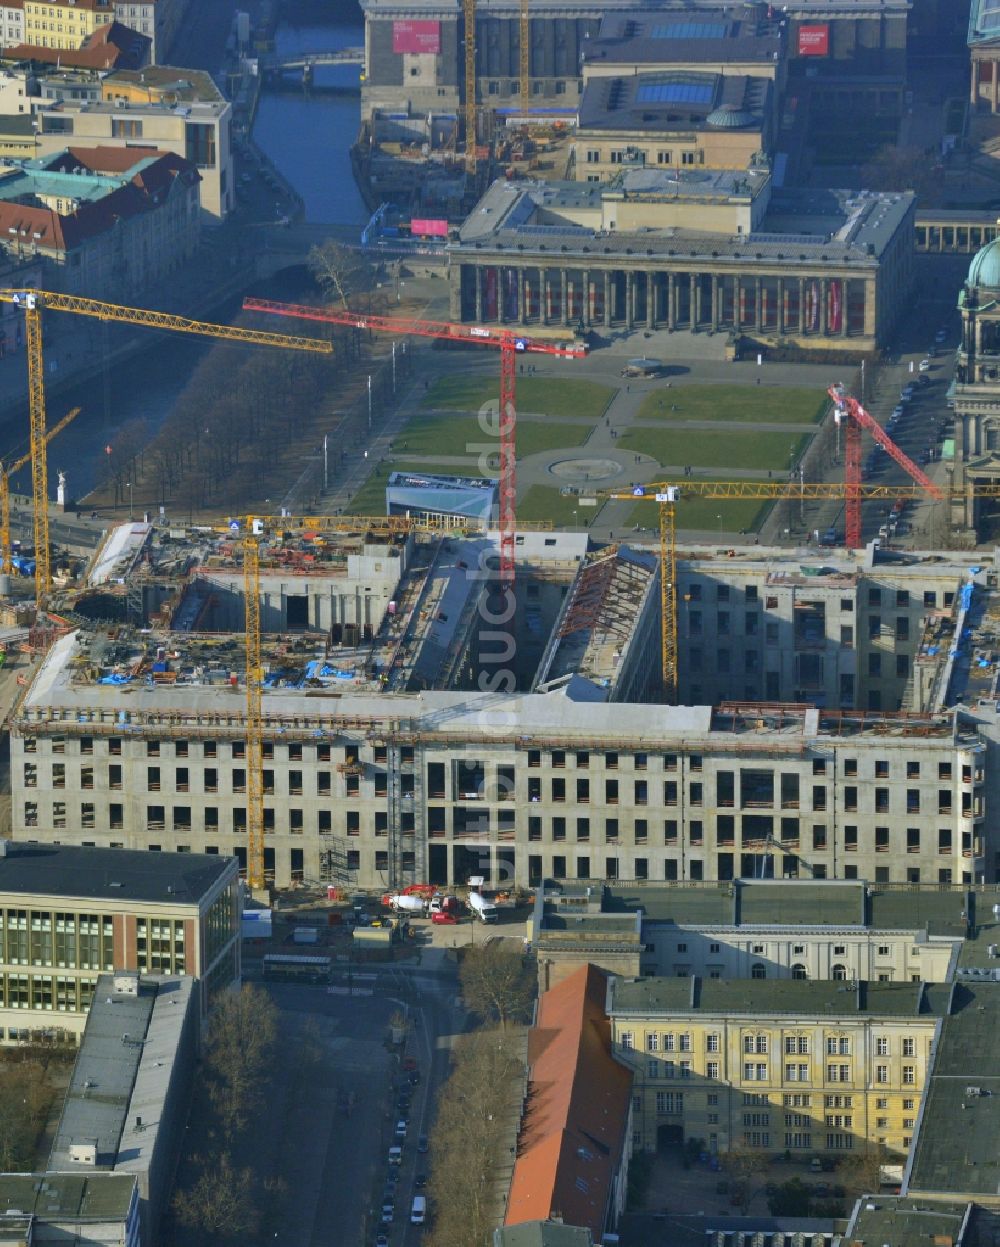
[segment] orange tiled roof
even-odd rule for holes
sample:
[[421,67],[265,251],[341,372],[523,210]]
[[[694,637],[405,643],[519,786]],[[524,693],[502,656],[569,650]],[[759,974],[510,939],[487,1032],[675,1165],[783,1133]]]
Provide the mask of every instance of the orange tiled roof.
[[3,51],[4,61],[26,61],[99,71],[118,68],[139,69],[145,64],[151,42],[149,38],[116,21],[102,26],[87,38],[80,48],[52,48],[20,43]]
[[631,1074],[611,1056],[610,1025],[604,1010],[607,976],[594,966],[584,966],[548,992],[540,1000],[537,1022],[529,1034],[530,1081],[526,1112],[522,1123],[505,1221],[506,1226],[546,1219],[557,1213],[567,1225],[589,1227],[598,1242],[605,1227],[612,1183],[620,1163],[630,1107]]

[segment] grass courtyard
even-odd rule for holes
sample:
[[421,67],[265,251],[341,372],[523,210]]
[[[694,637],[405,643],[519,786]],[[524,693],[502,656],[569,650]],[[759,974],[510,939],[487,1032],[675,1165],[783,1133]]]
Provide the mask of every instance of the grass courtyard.
[[823,391],[797,387],[694,384],[674,384],[670,388],[660,387],[647,395],[638,411],[637,420],[708,421],[743,424],[773,423],[806,424],[817,423],[824,411],[829,400]]
[[[754,531],[763,519],[771,503],[755,499],[744,499],[720,501],[697,497],[678,502],[676,509],[676,527],[681,530],[728,533]],[[655,503],[645,502],[635,504],[629,517],[629,524],[656,531],[659,523],[658,509]]]
[[[468,457],[471,467],[482,455],[500,447],[495,419],[467,415],[428,414],[413,418],[393,443],[392,454]],[[552,423],[527,417],[518,418],[516,437],[518,459],[549,450],[582,445],[591,433],[592,424],[568,422]]]
[[[617,391],[611,387],[590,381],[564,377],[517,377],[517,411],[548,416],[569,416],[584,420],[595,421],[602,417]],[[425,408],[477,411],[485,403],[499,401],[499,369],[495,374],[471,373],[442,377],[434,381],[421,402]]]
[[797,461],[808,440],[807,434],[771,432],[685,430],[634,427],[627,430],[620,440],[621,447],[650,456],[662,465],[720,468],[728,467],[738,471],[767,471],[787,472],[793,462]]

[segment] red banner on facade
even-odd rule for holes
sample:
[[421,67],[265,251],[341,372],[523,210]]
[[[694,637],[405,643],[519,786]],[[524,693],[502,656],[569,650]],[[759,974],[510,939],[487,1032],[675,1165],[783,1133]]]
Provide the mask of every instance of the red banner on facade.
[[448,223],[446,219],[427,219],[413,218],[411,222],[411,235],[423,237],[448,237]]
[[798,55],[803,56],[829,56],[829,24],[802,25],[798,31]]
[[393,24],[393,52],[397,54],[410,53],[431,53],[436,54],[440,52],[440,25],[439,21],[421,20],[395,20]]

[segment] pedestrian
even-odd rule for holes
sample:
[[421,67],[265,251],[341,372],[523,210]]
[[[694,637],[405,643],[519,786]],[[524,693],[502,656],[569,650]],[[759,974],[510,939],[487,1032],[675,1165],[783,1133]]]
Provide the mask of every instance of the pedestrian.
[[761,379],[759,376],[756,380],[756,384],[759,385],[761,384]]
[[629,393],[630,393],[630,384],[627,384],[626,388],[626,392]]

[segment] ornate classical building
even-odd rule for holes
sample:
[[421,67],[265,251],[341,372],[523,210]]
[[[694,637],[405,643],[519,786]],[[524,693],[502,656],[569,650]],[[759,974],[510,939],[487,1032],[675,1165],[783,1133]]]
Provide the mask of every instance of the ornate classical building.
[[973,258],[957,302],[962,319],[962,336],[958,356],[954,389],[956,489],[966,488],[965,497],[956,496],[953,522],[974,529],[983,518],[983,500],[974,497],[973,486],[985,484],[1000,484],[1000,239],[995,239],[980,250]]

